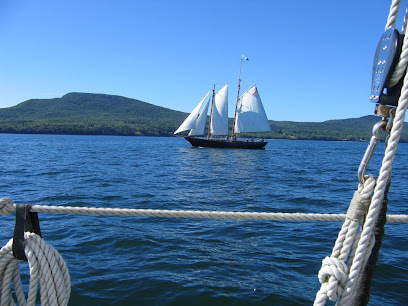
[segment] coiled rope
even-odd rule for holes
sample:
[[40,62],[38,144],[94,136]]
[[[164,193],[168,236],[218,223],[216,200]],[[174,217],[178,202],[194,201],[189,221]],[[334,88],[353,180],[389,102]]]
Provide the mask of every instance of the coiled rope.
[[[331,256],[324,259],[318,276],[322,285],[316,296],[315,305],[324,305],[327,297],[334,302],[338,299],[337,305],[353,305],[359,282],[364,268],[370,255],[375,242],[374,229],[379,217],[387,186],[390,180],[393,162],[402,130],[408,103],[408,76],[405,72],[408,60],[408,35],[405,35],[401,54],[396,70],[391,78],[394,85],[398,82],[405,73],[405,75],[396,113],[377,181],[371,176],[365,181],[364,186],[359,185],[358,189],[349,207],[359,206],[357,214],[348,213],[332,252]],[[392,1],[386,29],[395,26],[399,8],[401,1]],[[360,233],[356,233],[365,211],[367,215]],[[406,31],[407,13],[404,20],[403,31]],[[370,197],[373,189],[374,191],[370,205]],[[348,267],[346,261],[350,255]],[[355,210],[352,208],[349,212]]]
[[18,305],[26,305],[30,306],[36,304],[38,281],[40,282],[41,305],[67,305],[70,294],[70,278],[67,266],[57,250],[48,244],[39,236],[33,233],[24,232],[25,243],[25,247],[24,251],[28,261],[30,273],[29,292],[26,300],[22,287],[19,271],[20,260],[14,258],[12,250],[13,238],[0,250],[0,305],[8,306],[15,305],[12,295],[11,288],[11,282],[13,282],[16,297]]

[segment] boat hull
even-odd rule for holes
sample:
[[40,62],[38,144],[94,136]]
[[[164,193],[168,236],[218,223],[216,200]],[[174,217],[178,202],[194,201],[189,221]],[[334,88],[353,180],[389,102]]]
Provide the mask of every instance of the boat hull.
[[185,139],[190,142],[191,145],[195,147],[199,147],[222,148],[229,148],[252,149],[262,149],[266,146],[267,142],[265,141],[241,141],[239,140],[229,141],[222,139],[208,139],[193,137],[186,136]]

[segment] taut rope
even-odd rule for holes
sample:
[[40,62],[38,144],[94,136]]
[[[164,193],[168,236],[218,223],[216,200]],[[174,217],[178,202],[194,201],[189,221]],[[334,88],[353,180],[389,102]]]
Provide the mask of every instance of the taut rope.
[[[357,290],[362,274],[375,242],[374,233],[375,226],[378,220],[387,187],[390,181],[393,162],[402,130],[408,103],[408,76],[406,70],[408,59],[408,35],[405,35],[401,54],[396,69],[386,86],[392,86],[398,83],[403,75],[405,75],[396,113],[391,130],[377,181],[371,176],[365,181],[364,185],[360,184],[354,198],[351,202],[347,216],[334,247],[331,256],[324,259],[319,275],[319,280],[322,285],[316,296],[315,305],[324,305],[327,297],[333,301],[338,300],[337,305],[350,305],[354,303]],[[391,6],[386,27],[388,29],[395,26],[400,4],[400,0],[393,0]],[[355,201],[355,196],[365,189],[370,190],[370,195],[374,188],[374,193],[371,199],[369,193],[357,195],[359,199]],[[355,202],[359,203],[358,213],[349,215],[349,212],[354,210]],[[365,220],[362,225],[361,233],[357,233],[358,228],[364,214],[366,214]],[[407,15],[405,15],[403,30],[406,30]]]
[[[284,221],[344,221],[346,218],[346,214],[330,214],[308,213],[283,213],[253,212],[212,211],[172,210],[138,209],[102,208],[61,206],[32,205],[31,212],[46,213],[79,214],[99,215],[122,216],[149,217],[189,218],[225,219],[246,220],[261,220]],[[0,215],[8,215],[15,211],[16,204],[11,200],[3,197],[0,201]],[[387,222],[394,223],[408,223],[408,215],[387,215]]]

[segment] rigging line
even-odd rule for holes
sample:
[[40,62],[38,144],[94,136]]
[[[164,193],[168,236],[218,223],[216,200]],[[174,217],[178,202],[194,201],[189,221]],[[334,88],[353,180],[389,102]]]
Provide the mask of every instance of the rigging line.
[[[408,60],[407,57],[406,52],[408,52],[404,47],[399,57],[395,68],[393,73],[388,81],[387,86],[391,87],[396,85],[404,75]],[[396,19],[397,19],[400,6],[400,0],[394,0],[391,5],[390,11],[386,27],[386,30],[393,27],[395,28],[396,23]],[[402,27],[401,34],[405,34],[407,25],[408,15],[408,5],[407,5],[405,13]],[[403,41],[403,45],[408,43],[408,38],[404,35]]]
[[[344,221],[346,218],[346,214],[332,214],[310,213],[280,213],[258,212],[243,212],[221,211],[204,211],[182,210],[137,209],[109,208],[77,207],[64,206],[32,205],[31,212],[46,213],[81,214],[99,215],[122,216],[153,217],[191,218],[248,220],[293,221]],[[3,215],[11,214],[12,211],[16,211],[14,202],[6,198],[0,200],[0,214]],[[408,215],[387,215],[387,222],[392,223],[408,223]]]
[[393,0],[391,4],[390,11],[388,16],[387,21],[385,28],[385,30],[386,30],[392,27],[395,27],[396,22],[398,15],[399,10],[401,2],[400,0]]
[[[408,74],[405,74],[401,91],[397,105],[396,113],[389,137],[381,167],[379,173],[376,185],[362,230],[360,234],[360,238],[354,252],[355,255],[352,261],[349,269],[347,281],[344,286],[344,289],[337,305],[348,305],[353,303],[357,288],[359,284],[363,269],[366,264],[366,260],[371,252],[373,245],[373,238],[375,227],[381,211],[381,207],[385,196],[385,192],[391,176],[392,166],[405,119],[405,114],[408,107]],[[404,42],[401,54],[408,55],[405,51],[408,47]]]

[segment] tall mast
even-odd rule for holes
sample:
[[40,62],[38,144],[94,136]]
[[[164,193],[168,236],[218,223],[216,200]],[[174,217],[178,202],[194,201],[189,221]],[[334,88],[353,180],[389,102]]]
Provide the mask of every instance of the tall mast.
[[212,120],[213,112],[214,103],[215,99],[215,83],[213,86],[213,93],[212,97],[211,110],[210,114],[208,130],[207,139],[211,138],[210,137],[210,132]]
[[241,81],[240,77],[242,68],[242,64],[244,57],[247,61],[249,59],[243,56],[245,55],[242,55],[241,58],[240,68],[238,82],[238,91],[237,95],[236,106],[235,110],[233,123],[232,127],[231,140],[234,140],[235,134],[234,136],[234,132],[236,121],[237,111],[239,98],[240,90],[240,85]]

